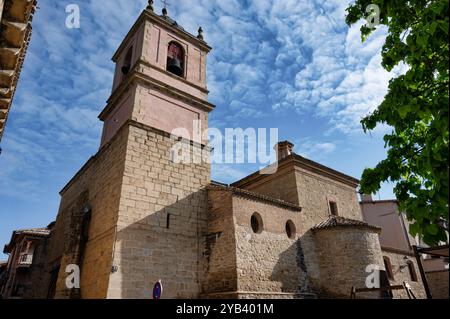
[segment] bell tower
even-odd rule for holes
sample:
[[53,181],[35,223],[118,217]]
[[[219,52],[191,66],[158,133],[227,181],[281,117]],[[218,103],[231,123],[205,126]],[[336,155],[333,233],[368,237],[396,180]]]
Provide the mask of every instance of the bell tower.
[[[209,150],[200,133],[208,128],[208,115],[215,107],[207,101],[208,93],[206,82],[206,57],[211,49],[204,40],[201,27],[196,37],[185,30],[169,16],[165,8],[160,16],[153,11],[153,0],[145,8],[113,56],[116,65],[111,95],[99,117],[104,123],[100,149],[61,190],[61,202],[48,256],[49,273],[53,270],[54,294],[56,298],[147,298],[151,296],[154,284],[160,280],[164,288],[163,298],[195,298],[200,297],[205,270],[204,240],[207,229],[207,187],[210,183]],[[66,288],[66,265],[79,265],[81,270],[80,288],[75,292]],[[174,161],[174,147],[180,144],[187,145],[189,158],[180,162]],[[83,219],[84,207],[89,207],[89,219]]]
[[[196,36],[189,33],[170,17],[165,7],[160,15],[153,12],[152,0],[136,21],[113,57],[116,67],[111,96],[99,117],[104,123],[101,148],[116,148],[125,138],[123,173],[120,184],[120,195],[112,253],[111,268],[118,270],[109,275],[107,298],[149,298],[154,284],[160,280],[164,288],[163,298],[197,298],[201,293],[204,271],[203,241],[207,227],[207,187],[210,183],[210,161],[204,161],[209,152],[201,133],[208,128],[208,115],[215,107],[207,101],[208,95],[206,80],[206,57],[211,49],[204,40],[201,27]],[[181,141],[189,146],[187,162],[178,163],[173,160],[174,146]]]
[[206,57],[211,49],[203,39],[203,29],[199,28],[197,36],[190,34],[168,15],[168,10],[164,8],[161,15],[154,14],[152,0],[148,5],[126,36],[113,57],[116,66],[111,96],[99,117],[104,123],[101,146],[105,145],[125,122],[130,119],[170,133],[174,128],[183,128],[183,138],[192,139],[196,128],[201,132],[207,128],[208,113],[215,107],[207,101],[208,92],[206,84]]
[[[206,82],[206,57],[211,49],[203,39],[203,32],[200,27],[197,36],[190,34],[169,16],[165,7],[160,16],[153,11],[153,0],[136,21],[113,57],[116,66],[112,94],[99,117],[104,123],[101,148],[115,142],[123,133],[127,135],[125,158],[117,220],[117,229],[111,265],[118,272],[110,274],[107,298],[145,298],[150,296],[155,282],[161,280],[164,287],[163,298],[197,298],[200,294],[204,271],[203,238],[207,228],[207,199],[206,188],[210,183],[210,165],[208,161],[203,161],[205,154],[209,156],[207,141],[198,138],[208,126],[208,114],[215,107],[207,101],[208,93]],[[174,146],[180,139],[190,146],[189,161],[181,163],[173,163],[172,154]],[[178,138],[174,140],[171,134],[175,129]],[[201,153],[201,162],[192,161]]]

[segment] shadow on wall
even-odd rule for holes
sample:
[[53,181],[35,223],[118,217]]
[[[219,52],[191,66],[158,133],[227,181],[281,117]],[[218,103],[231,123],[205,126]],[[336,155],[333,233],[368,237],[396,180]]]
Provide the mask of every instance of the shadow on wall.
[[[110,277],[108,298],[133,298],[151,299],[154,284],[161,279],[163,287],[162,298],[199,298],[206,260],[203,256],[205,247],[204,241],[207,230],[207,191],[203,189],[169,205],[165,206],[154,213],[140,219],[139,218],[149,212],[154,204],[144,202],[144,200],[134,201],[140,207],[128,207],[126,215],[119,216],[118,229],[113,267],[118,265],[116,273],[112,273]],[[160,193],[158,201],[171,201],[173,195]]]
[[[309,240],[314,248],[313,253],[317,269],[308,278],[314,278],[314,288],[317,292],[320,298],[326,298],[349,299],[352,287],[359,288],[366,288],[366,280],[370,274],[366,272],[368,266],[377,267],[380,269],[384,269],[382,260],[381,249],[378,238],[378,231],[368,227],[347,226],[327,229],[321,229],[317,231],[310,231]],[[380,292],[368,292],[362,293],[357,298],[361,298],[380,299]]]
[[[288,249],[281,254],[278,262],[274,268],[271,279],[282,283],[283,292],[296,292],[313,294],[322,299],[349,299],[352,286],[359,288],[365,287],[365,281],[367,277],[366,268],[368,264],[375,264],[381,266],[381,251],[377,237],[374,232],[356,228],[345,228],[321,231],[317,234],[309,230],[302,236]],[[288,280],[289,269],[301,269],[297,288],[292,286],[292,281]],[[380,293],[361,293],[358,298],[380,298]],[[292,254],[296,254],[297,265],[289,265]]]
[[[288,293],[295,293],[304,294],[315,293],[310,289],[310,281],[308,277],[308,268],[306,264],[304,250],[302,246],[302,238],[299,239],[286,250],[279,255],[279,258],[273,270],[270,280],[282,283],[281,284],[281,292]],[[292,274],[293,271],[300,272],[297,274]],[[295,265],[292,264],[292,260],[295,260]],[[291,280],[296,277],[295,281]],[[291,258],[295,255],[295,259]]]

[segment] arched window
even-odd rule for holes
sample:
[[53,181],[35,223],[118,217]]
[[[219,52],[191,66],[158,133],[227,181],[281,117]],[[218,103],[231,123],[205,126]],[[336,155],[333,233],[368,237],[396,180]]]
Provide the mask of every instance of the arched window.
[[390,280],[394,280],[394,274],[392,269],[392,265],[390,260],[389,257],[383,256],[383,259],[387,275]]
[[175,42],[170,42],[168,48],[167,61],[167,65],[166,70],[178,76],[183,77],[184,75],[184,51],[181,45]]
[[128,50],[124,59],[124,61],[121,70],[122,74],[125,76],[128,74],[131,68],[132,58],[133,50],[133,46],[131,46]]
[[251,221],[250,219],[252,231],[257,234],[260,234],[263,230],[263,223],[262,218],[259,214],[255,212],[251,217]]
[[296,233],[296,229],[295,224],[291,221],[293,220],[288,220],[286,223],[285,228],[287,236],[291,239],[295,239]]

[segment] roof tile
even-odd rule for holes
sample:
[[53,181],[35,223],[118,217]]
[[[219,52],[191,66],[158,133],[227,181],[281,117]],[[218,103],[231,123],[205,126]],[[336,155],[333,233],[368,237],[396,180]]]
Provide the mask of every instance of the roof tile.
[[312,228],[313,231],[333,228],[340,227],[360,227],[373,229],[379,231],[381,230],[381,228],[369,224],[363,221],[350,219],[340,216],[330,216],[328,219],[320,223],[313,227]]

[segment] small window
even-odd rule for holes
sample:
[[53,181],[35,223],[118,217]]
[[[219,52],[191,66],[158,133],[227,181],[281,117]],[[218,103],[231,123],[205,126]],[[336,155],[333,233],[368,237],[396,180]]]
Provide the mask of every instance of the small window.
[[286,223],[285,228],[287,236],[291,239],[295,239],[296,233],[296,229],[295,224],[291,221],[293,220],[288,220]]
[[19,252],[24,253],[28,253],[29,251],[30,246],[31,242],[30,241],[27,241],[23,242],[23,243],[21,247],[21,251]]
[[254,213],[251,217],[251,227],[253,232],[257,234],[260,234],[263,230],[263,222],[261,217],[258,213]]
[[329,202],[330,210],[330,214],[334,216],[338,216],[338,212],[337,203],[333,201],[331,201]]
[[91,210],[90,210],[83,216],[82,220],[81,233],[81,238],[83,243],[87,243],[87,242],[89,239],[89,228],[91,220]]
[[392,265],[390,260],[389,257],[384,256],[383,259],[387,275],[390,280],[394,280],[394,274],[392,269]]
[[415,270],[415,269],[414,265],[412,261],[408,261],[407,263],[410,276],[411,280],[411,281],[416,282],[418,281],[417,274]]
[[170,223],[171,215],[172,214],[168,213],[166,219],[166,228],[169,229],[170,227]]

